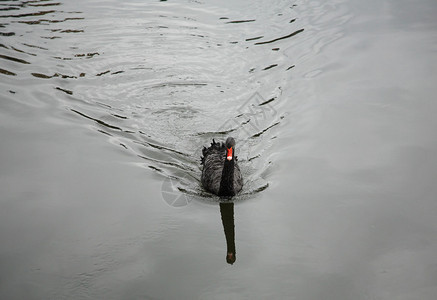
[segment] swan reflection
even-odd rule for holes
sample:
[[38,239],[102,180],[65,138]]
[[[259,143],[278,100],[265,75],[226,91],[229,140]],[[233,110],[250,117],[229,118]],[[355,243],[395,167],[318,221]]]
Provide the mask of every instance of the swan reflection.
[[227,263],[232,265],[236,260],[235,240],[234,219],[234,203],[230,202],[221,202],[220,205],[220,211],[225,235],[226,239],[227,248],[226,259]]

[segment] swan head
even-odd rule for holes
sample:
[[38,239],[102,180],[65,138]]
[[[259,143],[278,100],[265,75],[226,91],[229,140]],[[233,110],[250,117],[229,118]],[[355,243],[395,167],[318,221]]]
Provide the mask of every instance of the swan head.
[[235,142],[234,138],[230,137],[228,137],[225,143],[227,151],[226,159],[229,161],[231,161],[233,159],[234,155],[234,150]]
[[233,137],[228,137],[225,143],[226,147],[226,148],[230,148],[235,146],[235,141]]

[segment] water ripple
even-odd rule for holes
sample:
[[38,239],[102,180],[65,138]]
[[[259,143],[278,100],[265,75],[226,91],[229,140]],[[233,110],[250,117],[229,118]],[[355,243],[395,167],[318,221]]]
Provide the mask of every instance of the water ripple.
[[[87,4],[86,13],[78,12],[71,3],[57,2],[21,2],[0,18],[5,24],[0,59],[9,62],[0,72],[10,78],[19,77],[35,84],[43,84],[52,88],[54,95],[74,117],[78,124],[85,124],[134,157],[144,161],[144,166],[179,182],[179,190],[189,194],[206,196],[199,186],[201,149],[213,139],[224,140],[229,134],[237,139],[237,155],[244,173],[245,183],[243,194],[248,195],[259,192],[268,187],[267,175],[273,163],[269,160],[269,151],[286,115],[281,110],[285,100],[281,90],[287,84],[297,61],[287,54],[293,42],[305,36],[303,26],[293,6],[283,2],[280,13],[269,11],[267,3],[252,9],[253,16],[241,14],[246,9],[230,10],[214,4],[169,2],[133,3],[115,7],[110,3],[91,2]],[[15,65],[27,65],[20,69]]]
[[304,29],[299,29],[285,36],[284,36],[270,40],[266,41],[260,42],[255,43],[255,45],[259,45],[268,44],[276,42],[280,40],[286,39],[294,36],[304,31]]

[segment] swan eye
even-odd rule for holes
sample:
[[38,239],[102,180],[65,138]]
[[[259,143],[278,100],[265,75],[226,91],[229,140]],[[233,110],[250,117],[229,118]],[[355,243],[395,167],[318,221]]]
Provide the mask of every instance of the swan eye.
[[232,147],[231,147],[227,149],[227,159],[228,161],[232,160],[232,155],[233,157],[232,152]]

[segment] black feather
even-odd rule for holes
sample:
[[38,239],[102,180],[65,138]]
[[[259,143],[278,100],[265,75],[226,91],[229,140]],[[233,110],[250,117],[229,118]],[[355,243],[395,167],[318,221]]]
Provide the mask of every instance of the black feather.
[[234,148],[235,142],[233,138],[228,138],[226,143],[217,143],[214,139],[209,148],[204,147],[202,151],[201,163],[203,166],[201,182],[204,188],[209,191],[220,196],[233,196],[241,190],[243,185],[243,182],[240,170],[235,156],[229,162],[226,158],[226,145],[230,145],[227,147],[233,147],[233,155],[235,155],[235,150]]

